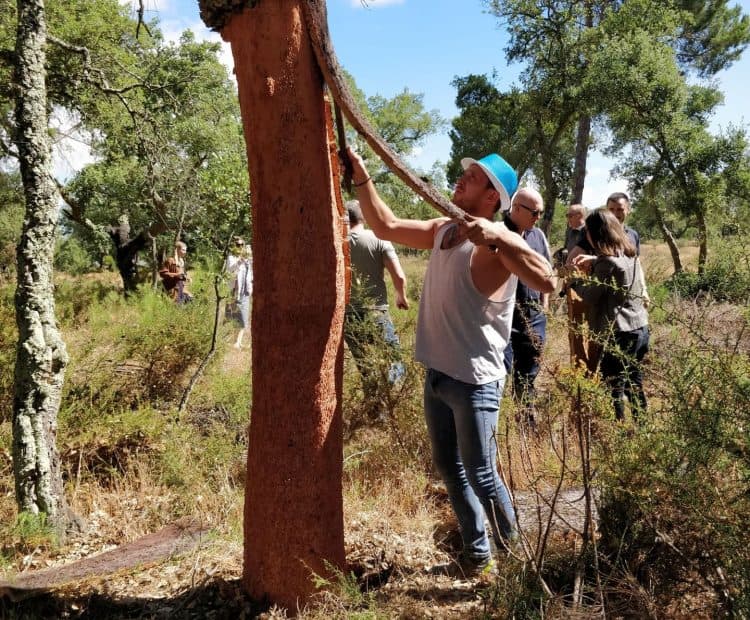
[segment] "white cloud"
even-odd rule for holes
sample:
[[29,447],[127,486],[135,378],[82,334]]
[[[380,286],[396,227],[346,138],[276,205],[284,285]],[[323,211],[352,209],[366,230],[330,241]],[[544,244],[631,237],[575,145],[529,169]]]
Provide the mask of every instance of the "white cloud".
[[372,9],[379,8],[391,5],[403,4],[406,0],[351,0],[351,6],[355,8],[368,8]]

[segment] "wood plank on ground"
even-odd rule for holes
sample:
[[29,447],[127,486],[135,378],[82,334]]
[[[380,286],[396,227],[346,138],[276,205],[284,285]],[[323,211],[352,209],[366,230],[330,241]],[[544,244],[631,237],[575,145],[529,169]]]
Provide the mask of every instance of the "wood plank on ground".
[[121,570],[158,562],[186,552],[198,545],[209,528],[195,520],[188,518],[170,524],[162,529],[108,551],[75,561],[70,564],[17,574],[0,581],[0,596],[8,597],[11,601],[17,601],[50,591],[70,583],[94,577],[101,577]]

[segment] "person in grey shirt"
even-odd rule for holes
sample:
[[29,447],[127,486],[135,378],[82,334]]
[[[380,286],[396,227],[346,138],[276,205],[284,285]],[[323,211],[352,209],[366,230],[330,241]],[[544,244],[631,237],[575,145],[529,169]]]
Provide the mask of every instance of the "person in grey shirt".
[[346,203],[349,225],[348,238],[352,270],[352,284],[349,304],[346,309],[344,337],[361,374],[366,397],[372,397],[377,391],[378,378],[372,360],[367,359],[367,347],[381,343],[391,361],[388,376],[389,383],[394,383],[403,377],[404,367],[400,359],[400,344],[389,311],[387,292],[384,276],[386,270],[392,280],[396,296],[396,306],[401,309],[409,309],[409,304],[406,293],[406,278],[392,243],[377,238],[372,231],[365,228],[365,223],[358,200],[353,200]]
[[624,396],[628,397],[634,419],[646,409],[647,402],[643,388],[642,362],[649,348],[648,316],[644,303],[645,288],[635,245],[614,214],[605,209],[599,209],[586,217],[586,236],[594,251],[592,255],[582,254],[575,258],[575,266],[592,277],[583,285],[581,295],[588,308],[587,318],[590,327],[604,345],[600,363],[601,374],[610,387],[616,416],[618,420],[624,419]]

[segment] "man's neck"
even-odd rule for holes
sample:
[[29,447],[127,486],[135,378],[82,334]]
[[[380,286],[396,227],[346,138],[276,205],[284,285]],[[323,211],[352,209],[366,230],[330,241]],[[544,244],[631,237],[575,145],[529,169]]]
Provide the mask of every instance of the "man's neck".
[[527,231],[523,229],[514,222],[510,214],[506,213],[504,217],[504,223],[508,229],[524,237]]

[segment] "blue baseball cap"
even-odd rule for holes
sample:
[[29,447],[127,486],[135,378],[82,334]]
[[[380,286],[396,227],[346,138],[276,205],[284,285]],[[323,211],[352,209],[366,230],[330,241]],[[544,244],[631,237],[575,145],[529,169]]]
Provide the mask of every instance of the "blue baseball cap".
[[471,158],[462,158],[461,163],[464,171],[473,164],[480,166],[487,176],[495,189],[500,194],[501,204],[501,209],[504,211],[509,209],[511,205],[511,197],[516,192],[518,185],[518,180],[516,172],[499,154],[492,153],[478,160]]

